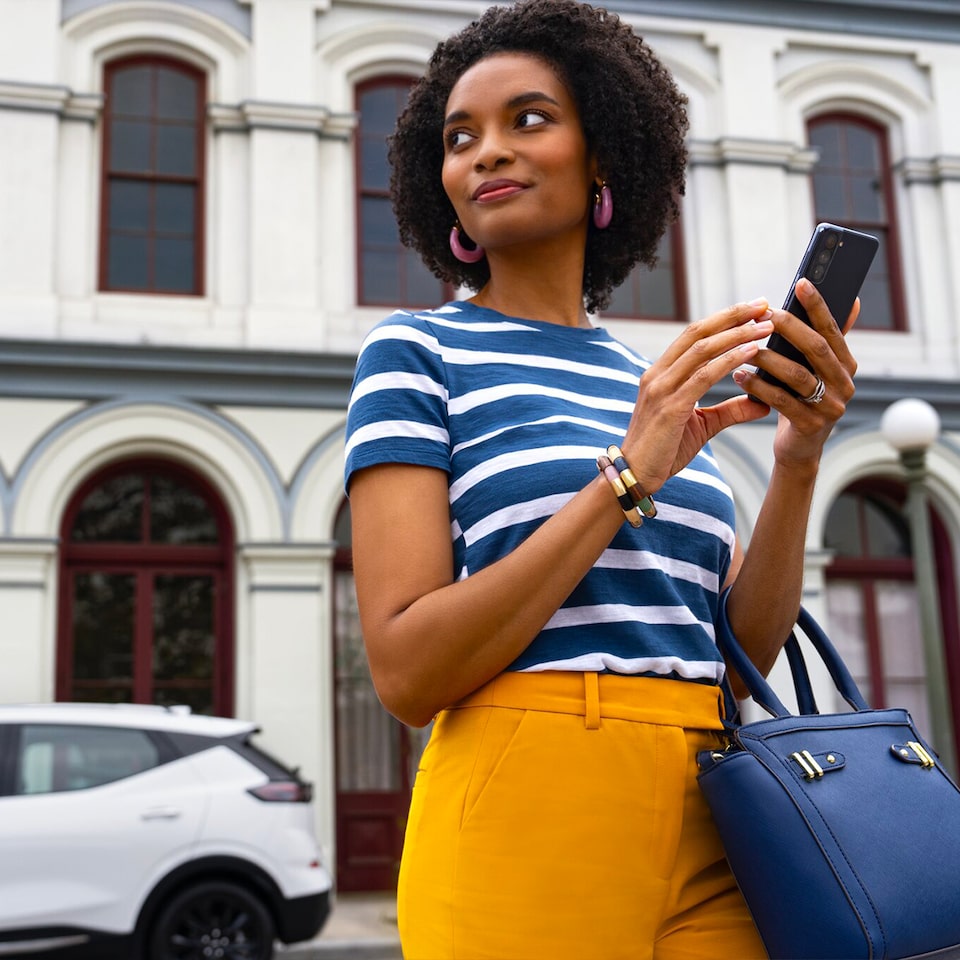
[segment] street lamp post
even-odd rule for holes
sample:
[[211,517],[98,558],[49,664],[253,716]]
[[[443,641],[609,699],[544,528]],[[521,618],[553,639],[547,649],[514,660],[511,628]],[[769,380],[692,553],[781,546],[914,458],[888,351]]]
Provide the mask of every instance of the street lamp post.
[[885,410],[881,422],[881,431],[886,440],[897,450],[907,480],[907,509],[912,536],[915,579],[919,605],[930,715],[932,742],[943,764],[952,775],[956,769],[956,761],[949,693],[947,681],[934,556],[926,493],[926,452],[940,434],[940,417],[928,402],[915,398],[904,398],[893,403]]

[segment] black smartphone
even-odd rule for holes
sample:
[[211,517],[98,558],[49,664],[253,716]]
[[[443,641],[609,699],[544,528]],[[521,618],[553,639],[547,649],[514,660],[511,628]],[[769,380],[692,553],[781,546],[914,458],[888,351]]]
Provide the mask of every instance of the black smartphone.
[[[782,308],[810,325],[809,317],[796,295],[795,286],[801,277],[806,277],[816,286],[837,323],[843,324],[851,311],[879,246],[879,240],[874,236],[829,223],[819,223],[814,230]],[[810,369],[811,365],[801,351],[775,331],[768,340],[766,347]],[[766,371],[758,369],[758,376],[768,382],[782,387],[795,396],[796,392]]]

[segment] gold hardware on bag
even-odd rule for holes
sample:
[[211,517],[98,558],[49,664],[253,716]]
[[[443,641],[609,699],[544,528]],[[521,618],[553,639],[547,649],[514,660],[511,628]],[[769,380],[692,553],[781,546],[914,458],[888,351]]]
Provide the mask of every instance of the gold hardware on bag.
[[907,745],[911,748],[920,760],[924,769],[930,769],[935,767],[935,761],[920,743],[913,741],[907,741]]
[[805,779],[812,780],[824,776],[824,771],[811,753],[807,750],[795,752],[789,756],[798,763],[804,772]]

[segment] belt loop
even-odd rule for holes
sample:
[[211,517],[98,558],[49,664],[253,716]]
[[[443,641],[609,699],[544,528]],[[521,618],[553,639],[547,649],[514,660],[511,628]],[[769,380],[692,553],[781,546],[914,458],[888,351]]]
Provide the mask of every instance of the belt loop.
[[585,692],[585,729],[600,729],[600,721],[599,678],[597,672],[584,672]]

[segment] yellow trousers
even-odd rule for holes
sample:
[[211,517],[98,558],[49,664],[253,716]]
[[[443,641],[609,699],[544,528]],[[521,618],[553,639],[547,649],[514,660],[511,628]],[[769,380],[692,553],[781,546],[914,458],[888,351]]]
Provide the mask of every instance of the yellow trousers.
[[748,960],[767,956],[724,858],[718,836],[696,782],[696,753],[721,743],[717,687],[663,679],[555,672],[533,674],[505,673],[437,718],[415,781],[400,874],[397,912],[405,960],[696,960]]

